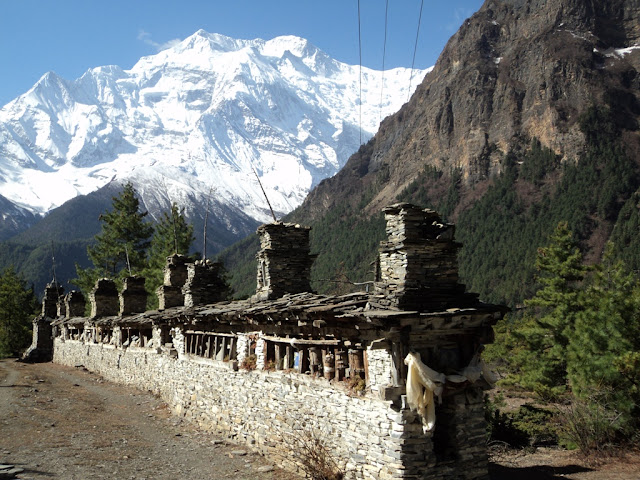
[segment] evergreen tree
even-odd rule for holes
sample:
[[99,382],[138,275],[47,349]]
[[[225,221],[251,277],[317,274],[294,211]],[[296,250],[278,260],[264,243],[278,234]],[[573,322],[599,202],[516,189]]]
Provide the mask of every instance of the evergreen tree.
[[640,192],[635,192],[626,202],[620,211],[614,228],[611,236],[611,240],[614,245],[615,257],[623,259],[627,267],[632,271],[640,271],[640,235],[637,234],[640,230]]
[[150,243],[149,238],[153,232],[153,227],[144,221],[147,212],[141,212],[139,208],[139,201],[131,183],[127,183],[118,197],[113,197],[113,210],[100,216],[102,227],[101,233],[95,236],[95,243],[87,248],[88,256],[95,267],[83,269],[76,265],[78,277],[72,282],[77,285],[86,293],[92,289],[97,279],[102,277],[113,278],[119,278],[131,274],[141,274],[146,265],[146,253]]
[[163,269],[166,263],[166,258],[175,253],[186,255],[188,254],[195,239],[193,232],[193,225],[189,224],[184,216],[184,212],[178,208],[177,204],[174,202],[171,207],[171,212],[163,212],[160,222],[156,224],[150,247],[149,254],[148,264],[144,271],[149,299],[150,307],[157,307],[157,298],[155,294],[156,289],[163,283]]
[[9,266],[0,276],[0,357],[19,355],[31,342],[32,320],[38,309],[37,301],[32,288],[27,288],[26,283],[16,272],[15,267]]
[[637,334],[640,330],[640,286],[634,276],[627,272],[622,261],[613,262],[613,246],[609,244],[602,264],[596,266],[595,273],[587,286],[583,309],[576,317],[575,329],[569,344],[568,372],[573,393],[587,401],[599,401],[601,407],[605,407],[615,412],[612,418],[617,418],[616,429],[623,432],[633,430],[640,407],[640,338]]
[[581,284],[588,269],[582,263],[582,256],[578,247],[566,222],[560,222],[550,238],[550,244],[538,250],[536,266],[540,273],[539,280],[541,287],[531,299],[524,302],[529,308],[525,315],[518,319],[510,329],[504,329],[503,338],[498,340],[508,343],[511,354],[508,361],[516,372],[513,378],[517,383],[549,399],[564,392],[567,386],[567,366],[568,346],[575,331],[576,318],[583,309]]

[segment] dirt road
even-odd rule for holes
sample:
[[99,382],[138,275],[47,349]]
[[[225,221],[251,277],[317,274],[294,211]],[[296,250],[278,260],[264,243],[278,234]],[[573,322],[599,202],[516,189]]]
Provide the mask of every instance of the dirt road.
[[13,477],[23,479],[212,479],[289,479],[299,478],[280,470],[266,459],[238,446],[227,445],[211,435],[198,431],[171,415],[165,404],[151,394],[127,387],[112,384],[83,370],[52,364],[25,364],[3,359],[0,363],[0,464],[9,464],[25,471]]

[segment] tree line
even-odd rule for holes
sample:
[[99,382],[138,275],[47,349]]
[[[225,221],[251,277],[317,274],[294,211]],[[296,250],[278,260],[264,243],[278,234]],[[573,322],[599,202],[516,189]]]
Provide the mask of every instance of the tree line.
[[[94,243],[86,248],[92,267],[83,268],[76,263],[77,277],[70,282],[79,288],[87,297],[99,278],[109,278],[121,282],[124,277],[136,275],[145,277],[145,287],[148,293],[148,308],[157,308],[156,289],[163,283],[163,270],[167,257],[175,253],[188,255],[194,242],[193,227],[186,219],[182,211],[174,201],[168,211],[163,212],[159,221],[154,224],[147,221],[148,212],[141,211],[136,191],[128,182],[118,196],[112,198],[112,210],[100,215],[101,231],[94,239]],[[31,322],[39,307],[33,288],[16,270],[14,266],[8,266],[0,276],[0,357],[17,355],[29,345],[31,337]]]

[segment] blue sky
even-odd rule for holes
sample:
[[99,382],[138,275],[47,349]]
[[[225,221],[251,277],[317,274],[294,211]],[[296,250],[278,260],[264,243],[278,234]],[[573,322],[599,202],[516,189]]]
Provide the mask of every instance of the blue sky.
[[[0,107],[26,91],[45,73],[52,70],[69,81],[77,78],[90,68],[113,63],[125,69],[131,68],[140,57],[153,54],[173,41],[183,39],[200,29],[237,38],[259,38],[268,39],[281,35],[296,35],[306,38],[337,60],[353,64],[359,64],[358,35],[358,0],[183,0],[179,2],[163,0],[0,0]],[[425,0],[414,68],[425,68],[434,64],[446,42],[464,20],[480,8],[483,0],[453,0],[443,1]],[[389,0],[385,67],[411,67],[421,0]],[[362,51],[362,65],[381,70],[384,39],[384,21],[386,0],[360,0]]]

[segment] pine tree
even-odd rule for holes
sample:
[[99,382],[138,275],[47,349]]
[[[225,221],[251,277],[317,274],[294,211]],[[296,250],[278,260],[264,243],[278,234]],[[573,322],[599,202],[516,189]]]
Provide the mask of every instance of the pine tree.
[[37,301],[32,288],[27,288],[26,283],[22,277],[17,274],[13,266],[9,266],[0,276],[0,357],[17,355],[28,346],[31,340],[32,319],[35,315],[37,310]]
[[632,430],[637,424],[636,418],[640,408],[640,336],[640,286],[634,276],[627,272],[623,261],[613,261],[613,246],[609,244],[602,264],[596,266],[595,273],[587,286],[584,298],[584,309],[577,315],[575,328],[569,344],[568,373],[573,393],[587,401],[596,402],[614,412],[613,418],[617,419],[615,428],[623,432]]
[[86,293],[92,289],[97,279],[102,277],[113,278],[119,278],[130,274],[134,275],[141,274],[146,265],[146,253],[150,243],[149,238],[153,232],[153,227],[144,221],[147,212],[141,212],[135,190],[131,184],[127,182],[119,196],[113,197],[112,210],[100,216],[102,227],[101,233],[95,236],[95,243],[87,248],[88,255],[93,264],[93,268],[83,269],[76,265],[78,277],[72,282],[77,285]]
[[565,391],[567,386],[567,366],[568,346],[575,331],[576,319],[583,309],[582,289],[581,284],[588,269],[582,262],[582,255],[566,222],[560,222],[550,238],[550,244],[538,250],[536,268],[540,271],[539,280],[541,287],[531,299],[525,301],[525,305],[532,307],[513,329],[512,333],[519,347],[512,360],[519,367],[520,373],[516,376],[523,387],[531,389],[544,397],[553,397]]
[[193,232],[193,226],[186,221],[183,210],[180,210],[174,201],[169,212],[164,211],[160,222],[156,224],[150,247],[149,254],[148,264],[144,271],[144,275],[146,279],[146,286],[149,293],[149,299],[150,307],[155,307],[157,304],[157,299],[155,295],[155,290],[163,283],[163,269],[166,263],[166,258],[175,253],[186,255],[188,254],[195,239]]

